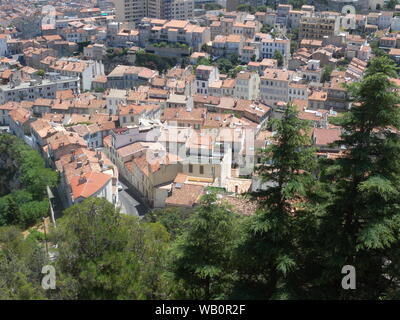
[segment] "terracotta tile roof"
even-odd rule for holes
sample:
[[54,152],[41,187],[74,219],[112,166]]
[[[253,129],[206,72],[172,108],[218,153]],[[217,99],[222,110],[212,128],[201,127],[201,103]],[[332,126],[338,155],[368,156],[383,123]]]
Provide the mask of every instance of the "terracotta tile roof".
[[17,122],[22,125],[29,121],[30,117],[30,112],[23,108],[16,108],[18,109],[11,110],[8,114],[11,119],[15,122]]
[[184,108],[166,108],[168,109],[164,109],[161,118],[162,121],[181,120],[198,121],[202,121],[204,120],[204,116],[206,113],[206,109],[204,108],[194,108],[193,110],[189,111],[188,111]]
[[58,133],[54,135],[48,139],[48,143],[50,146],[52,150],[58,150],[58,149],[72,144],[77,145],[82,147],[86,147],[86,143],[77,133],[69,132],[58,132]]
[[79,176],[74,177],[71,182],[72,197],[75,200],[79,198],[87,198],[94,195],[99,191],[109,182],[112,177],[107,174],[96,172],[89,172],[83,174]]
[[172,187],[172,193],[165,201],[166,205],[172,206],[185,207],[193,207],[199,200],[201,196],[204,192],[204,187],[199,185],[186,184],[174,183]]
[[314,143],[317,145],[327,145],[336,141],[340,140],[341,130],[338,128],[331,129],[319,128],[314,128],[313,133]]

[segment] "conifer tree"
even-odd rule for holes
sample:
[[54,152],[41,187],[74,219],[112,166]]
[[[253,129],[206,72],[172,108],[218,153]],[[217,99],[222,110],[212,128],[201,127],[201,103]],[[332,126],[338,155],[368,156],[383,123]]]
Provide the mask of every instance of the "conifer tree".
[[[309,189],[314,179],[312,174],[316,163],[309,135],[309,124],[305,121],[298,118],[298,113],[293,105],[289,104],[281,120],[274,120],[272,124],[276,131],[273,143],[262,151],[263,161],[258,171],[263,181],[268,183],[271,187],[254,195],[260,202],[258,212],[245,223],[243,239],[237,249],[237,257],[240,280],[233,296],[242,298],[277,299],[296,298],[302,289],[301,280],[295,277],[295,273],[300,274],[302,267],[299,257],[301,252],[299,241],[305,233],[310,221],[305,209],[305,200]],[[304,225],[304,230],[299,229],[300,224]]]
[[200,205],[195,210],[189,219],[187,230],[177,239],[172,252],[172,259],[171,266],[176,280],[180,283],[182,290],[177,294],[179,298],[198,299],[213,299],[224,298],[229,291],[229,287],[232,279],[231,266],[231,258],[235,236],[235,216],[228,206],[221,203],[217,203],[217,196],[212,193],[203,195]]
[[[396,68],[391,60],[386,57],[378,57],[371,61],[362,81],[348,86],[348,90],[352,99],[352,108],[338,121],[344,130],[339,144],[345,147],[345,156],[330,163],[323,171],[322,179],[326,184],[329,196],[327,200],[326,211],[321,220],[319,240],[315,244],[320,244],[319,255],[321,275],[315,279],[315,298],[338,299],[373,299],[388,297],[398,283],[399,258],[400,216],[400,142],[399,134],[400,122],[399,96],[391,77],[397,77]],[[353,265],[356,270],[356,290],[343,290],[341,285],[342,277],[341,270],[344,265]]]

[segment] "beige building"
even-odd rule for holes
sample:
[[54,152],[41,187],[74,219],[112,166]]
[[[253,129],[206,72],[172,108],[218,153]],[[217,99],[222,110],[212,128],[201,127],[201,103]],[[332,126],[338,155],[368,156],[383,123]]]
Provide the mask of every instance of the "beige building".
[[237,74],[236,81],[234,96],[239,99],[256,100],[258,99],[260,91],[260,78],[258,74],[253,72],[246,72],[242,71]]
[[287,102],[289,98],[289,94],[288,92],[289,88],[289,84],[293,78],[293,71],[277,69],[266,69],[264,74],[261,78],[260,89],[260,96],[263,102],[272,103],[279,101]]
[[338,17],[333,15],[315,15],[313,16],[304,16],[300,19],[299,30],[299,39],[317,39],[322,40],[326,36],[330,37],[338,34],[340,25]]
[[184,20],[193,18],[194,0],[175,0],[171,1],[159,0],[113,0],[115,7],[115,13],[116,21],[121,22],[138,22],[144,17],[160,19],[173,19]]

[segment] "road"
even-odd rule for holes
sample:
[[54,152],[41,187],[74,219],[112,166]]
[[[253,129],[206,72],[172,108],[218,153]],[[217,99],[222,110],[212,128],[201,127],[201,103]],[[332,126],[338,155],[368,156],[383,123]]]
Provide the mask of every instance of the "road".
[[130,215],[138,216],[141,217],[148,211],[146,207],[142,205],[139,201],[137,201],[126,185],[120,181],[118,182],[123,186],[123,190],[119,191],[119,201],[121,208],[121,212]]

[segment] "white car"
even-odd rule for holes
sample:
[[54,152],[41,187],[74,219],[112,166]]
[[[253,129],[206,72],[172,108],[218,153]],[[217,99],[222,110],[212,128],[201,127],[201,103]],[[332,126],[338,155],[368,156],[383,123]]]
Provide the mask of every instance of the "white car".
[[123,186],[119,183],[117,183],[117,189],[118,191],[122,191],[123,190]]

